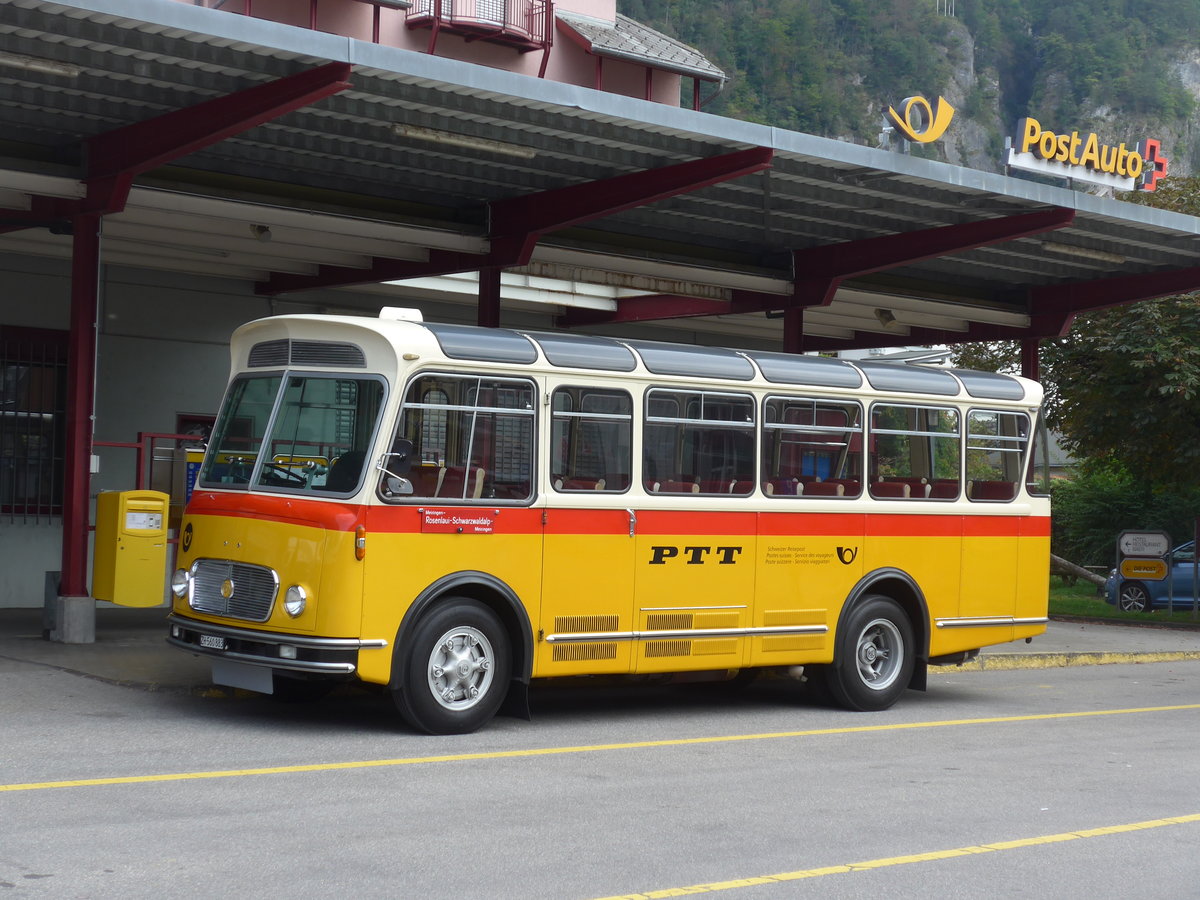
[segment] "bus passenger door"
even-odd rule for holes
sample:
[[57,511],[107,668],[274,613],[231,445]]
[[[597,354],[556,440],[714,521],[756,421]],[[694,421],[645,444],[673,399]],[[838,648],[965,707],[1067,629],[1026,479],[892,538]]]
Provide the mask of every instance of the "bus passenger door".
[[632,396],[627,389],[567,382],[548,386],[550,421],[544,431],[550,444],[545,455],[549,465],[543,496],[543,562],[542,603],[537,625],[534,674],[543,677],[630,672],[632,667],[634,514],[628,505],[632,466]]
[[627,673],[631,671],[631,633],[635,627],[633,615],[633,558],[635,542],[631,532],[632,511],[623,508],[603,509],[563,506],[568,497],[556,497],[557,506],[544,510],[542,605],[539,623],[536,628],[535,677]]
[[[964,619],[1011,619],[1016,610],[1020,541],[1019,537],[1020,517],[1008,515],[974,515],[963,517],[962,559],[960,601],[958,615]],[[971,643],[976,647],[1013,640],[1013,628],[1010,620],[1007,624],[970,629]]]
[[743,668],[749,658],[749,640],[742,632],[752,624],[752,605],[755,594],[756,514],[752,512],[694,512],[647,510],[639,513],[636,561],[636,628],[643,633],[637,643],[634,670],[639,673]]

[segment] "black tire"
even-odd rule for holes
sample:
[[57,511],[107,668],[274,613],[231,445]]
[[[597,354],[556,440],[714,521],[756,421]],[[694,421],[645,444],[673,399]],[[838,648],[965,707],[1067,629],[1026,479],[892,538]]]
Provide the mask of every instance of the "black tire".
[[911,623],[901,607],[894,600],[878,595],[865,595],[854,607],[846,617],[837,636],[833,663],[822,670],[827,686],[834,700],[842,707],[857,711],[878,711],[891,707],[909,686],[915,665],[915,648]]
[[476,601],[463,598],[450,598],[425,615],[417,624],[404,652],[401,685],[392,691],[395,703],[403,718],[415,729],[432,734],[460,734],[473,732],[491,720],[504,700],[510,678],[511,656],[508,636],[501,621],[491,609]]
[[1150,612],[1151,603],[1147,589],[1139,582],[1130,581],[1121,584],[1117,598],[1117,604],[1120,610],[1127,612]]

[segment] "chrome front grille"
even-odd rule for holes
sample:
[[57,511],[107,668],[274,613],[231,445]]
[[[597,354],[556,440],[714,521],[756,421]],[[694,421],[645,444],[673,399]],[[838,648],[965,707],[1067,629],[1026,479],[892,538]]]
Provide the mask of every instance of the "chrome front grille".
[[199,612],[256,622],[266,621],[270,616],[279,587],[278,575],[270,568],[227,560],[198,559],[191,568],[190,607]]

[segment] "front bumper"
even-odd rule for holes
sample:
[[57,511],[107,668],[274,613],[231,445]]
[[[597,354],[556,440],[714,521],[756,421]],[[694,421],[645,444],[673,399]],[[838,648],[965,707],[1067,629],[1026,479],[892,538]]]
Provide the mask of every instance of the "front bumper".
[[168,616],[169,633],[166,642],[180,649],[199,655],[288,671],[329,675],[350,675],[355,673],[359,651],[363,649],[378,649],[388,646],[388,641],[381,639],[326,638],[277,633],[212,624],[173,613]]

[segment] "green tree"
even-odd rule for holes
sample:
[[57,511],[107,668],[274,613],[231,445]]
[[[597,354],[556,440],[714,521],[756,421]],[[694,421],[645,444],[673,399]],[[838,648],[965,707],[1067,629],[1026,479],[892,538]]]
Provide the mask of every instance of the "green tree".
[[[1200,486],[1200,295],[1193,294],[1136,303],[1080,316],[1065,338],[1041,342],[1041,377],[1047,389],[1047,422],[1060,433],[1063,445],[1077,458],[1122,472],[1155,492]],[[1130,200],[1190,214],[1200,213],[1200,177],[1166,181],[1155,194],[1133,195]],[[1020,347],[1015,341],[956,347],[956,363],[969,367],[1017,371]]]

